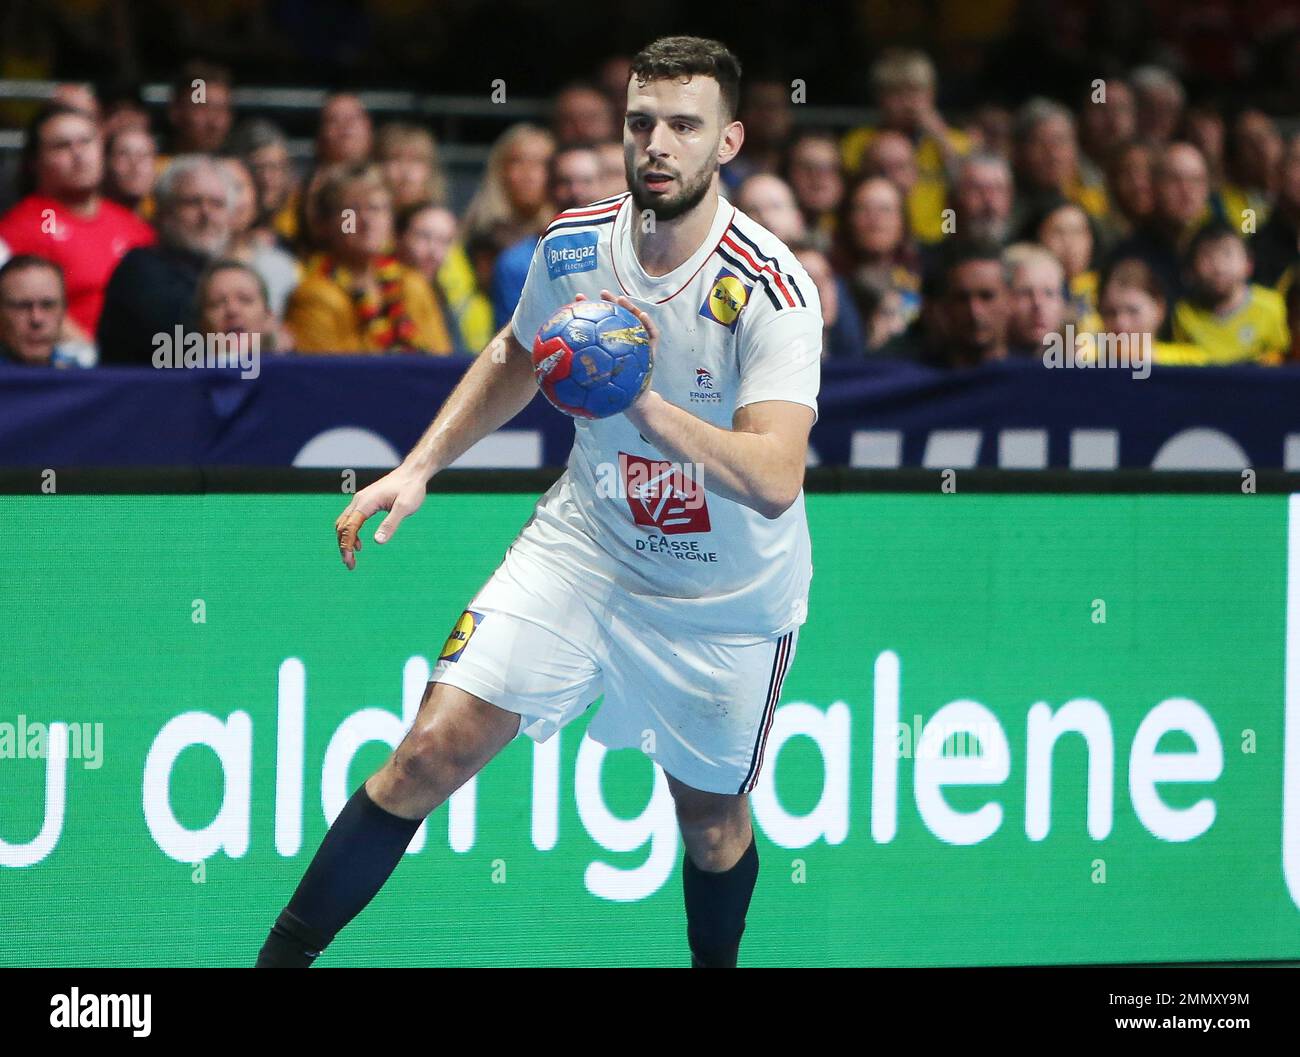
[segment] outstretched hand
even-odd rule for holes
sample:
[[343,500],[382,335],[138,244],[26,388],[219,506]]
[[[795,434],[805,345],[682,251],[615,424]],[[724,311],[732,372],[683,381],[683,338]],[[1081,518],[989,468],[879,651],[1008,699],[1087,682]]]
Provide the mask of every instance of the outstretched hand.
[[355,553],[363,548],[359,532],[366,521],[381,509],[389,513],[374,534],[375,543],[383,544],[392,536],[404,518],[416,512],[423,503],[426,493],[427,481],[421,473],[410,470],[404,464],[357,493],[350,504],[336,520],[335,529],[342,561],[349,570],[355,569]]

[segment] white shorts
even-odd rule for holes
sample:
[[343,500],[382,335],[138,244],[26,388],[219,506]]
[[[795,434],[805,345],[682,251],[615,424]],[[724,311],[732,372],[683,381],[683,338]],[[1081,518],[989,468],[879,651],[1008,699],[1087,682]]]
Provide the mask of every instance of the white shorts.
[[496,706],[522,716],[519,733],[541,743],[585,711],[603,692],[605,700],[587,730],[590,737],[611,749],[635,748],[644,752],[674,778],[695,789],[726,794],[750,793],[764,763],[764,752],[784,678],[795,655],[798,629],[777,639],[744,645],[714,643],[605,610],[594,594],[566,580],[562,574],[512,550],[460,617],[437,661],[430,681],[454,685]]

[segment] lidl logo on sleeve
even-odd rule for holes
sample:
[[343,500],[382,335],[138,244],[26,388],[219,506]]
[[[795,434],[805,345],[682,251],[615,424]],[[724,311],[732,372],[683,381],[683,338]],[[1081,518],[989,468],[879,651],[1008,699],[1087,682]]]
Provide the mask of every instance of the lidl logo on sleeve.
[[698,314],[712,320],[734,331],[741,312],[748,300],[751,288],[745,284],[730,270],[723,268],[716,277],[708,295]]
[[442,649],[439,656],[439,661],[457,661],[472,635],[483,618],[482,614],[466,609],[458,620]]
[[547,240],[543,245],[542,250],[549,277],[553,280],[561,276],[595,269],[597,265],[597,245],[599,232],[578,232],[580,233],[558,236]]

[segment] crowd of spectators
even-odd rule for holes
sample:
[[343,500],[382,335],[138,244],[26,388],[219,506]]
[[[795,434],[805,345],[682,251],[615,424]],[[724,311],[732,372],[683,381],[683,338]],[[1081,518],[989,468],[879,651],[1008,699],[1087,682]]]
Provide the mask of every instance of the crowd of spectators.
[[[1076,100],[1033,98],[1013,109],[976,105],[955,122],[939,112],[936,68],[921,51],[889,50],[871,67],[876,122],[837,131],[802,123],[789,80],[747,78],[741,110],[745,147],[722,173],[725,196],[789,245],[821,293],[827,359],[897,357],[950,368],[1013,357],[1042,359],[1051,342],[1107,334],[1148,334],[1155,363],[1194,365],[1300,361],[1300,132],[1256,108],[1230,110],[1189,101],[1179,80],[1157,65],[1090,82]],[[476,355],[513,312],[539,235],[557,212],[624,191],[621,101],[629,61],[613,57],[591,82],[569,84],[553,98],[549,124],[515,123],[496,139],[468,207],[454,210],[437,142],[426,126],[408,120],[379,125],[353,93],[332,94],[321,109],[311,166],[295,166],[285,132],[266,117],[236,113],[229,70],[198,60],[179,69],[160,130],[142,105],[120,100],[105,108],[85,85],[65,85],[28,125],[15,204],[0,219],[0,360],[60,366],[149,365],[159,335],[184,330],[255,335],[264,353]]]

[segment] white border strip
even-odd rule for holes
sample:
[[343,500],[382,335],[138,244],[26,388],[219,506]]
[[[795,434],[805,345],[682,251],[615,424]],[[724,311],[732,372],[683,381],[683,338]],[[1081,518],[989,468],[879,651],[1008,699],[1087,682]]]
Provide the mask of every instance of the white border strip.
[[1291,494],[1288,505],[1287,604],[1285,638],[1285,703],[1282,826],[1282,849],[1283,873],[1293,902],[1300,908],[1300,494]]

